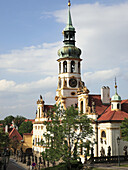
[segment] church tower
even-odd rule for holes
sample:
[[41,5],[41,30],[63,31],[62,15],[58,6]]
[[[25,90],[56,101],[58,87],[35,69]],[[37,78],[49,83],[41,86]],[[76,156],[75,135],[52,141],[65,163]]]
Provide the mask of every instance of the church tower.
[[77,105],[78,96],[77,95],[77,90],[79,87],[81,83],[81,66],[80,62],[83,60],[81,58],[80,60],[81,50],[75,46],[75,34],[76,32],[74,27],[73,26],[71,17],[70,8],[71,5],[70,0],[69,0],[68,5],[68,21],[66,26],[64,30],[63,31],[64,39],[63,44],[64,42],[64,46],[60,49],[58,51],[59,59],[57,60],[58,62],[59,67],[58,82],[58,88],[57,88],[55,100],[57,105],[60,104],[64,109],[68,107],[68,106],[75,105],[73,106]]

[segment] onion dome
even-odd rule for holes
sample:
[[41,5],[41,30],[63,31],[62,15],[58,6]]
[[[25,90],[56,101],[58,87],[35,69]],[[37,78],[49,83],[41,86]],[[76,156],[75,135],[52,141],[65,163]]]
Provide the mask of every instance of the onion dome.
[[58,54],[60,58],[68,58],[66,57],[71,58],[80,58],[81,52],[82,51],[78,48],[74,46],[63,46],[62,48],[58,50]]

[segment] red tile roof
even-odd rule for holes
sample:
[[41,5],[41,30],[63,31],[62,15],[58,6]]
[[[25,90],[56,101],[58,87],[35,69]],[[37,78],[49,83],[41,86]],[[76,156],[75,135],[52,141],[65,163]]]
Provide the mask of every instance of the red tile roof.
[[121,121],[125,119],[123,118],[128,118],[128,100],[123,100],[121,103],[121,111],[115,111],[117,110],[111,111],[111,106],[109,106],[106,110],[98,119],[98,121]]
[[14,128],[13,128],[11,132],[9,134],[9,138],[12,139],[20,141],[23,140],[22,136],[20,135],[18,131]]
[[101,97],[101,95],[89,95],[89,106],[92,106],[92,99],[95,103],[95,110],[98,115],[101,115],[110,105],[111,104],[106,105],[102,104]]
[[24,123],[25,122],[31,121],[32,123],[35,122],[35,119],[25,119]]

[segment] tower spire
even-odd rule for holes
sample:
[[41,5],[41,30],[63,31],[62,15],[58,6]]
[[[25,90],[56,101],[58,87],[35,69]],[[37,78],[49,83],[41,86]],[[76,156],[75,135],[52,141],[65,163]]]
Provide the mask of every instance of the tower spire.
[[115,94],[117,94],[117,87],[116,76],[115,79]]
[[71,4],[70,0],[68,0],[68,18],[66,28],[65,27],[64,31],[75,31],[75,28],[73,27],[71,15],[70,8]]

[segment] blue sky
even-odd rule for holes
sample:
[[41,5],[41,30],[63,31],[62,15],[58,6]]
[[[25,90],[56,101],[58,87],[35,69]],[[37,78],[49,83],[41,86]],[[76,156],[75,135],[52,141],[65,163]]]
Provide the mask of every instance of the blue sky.
[[[65,26],[67,19],[67,0],[63,1],[57,0],[52,1],[50,0],[10,0],[0,1],[0,107],[1,119],[11,114],[15,115],[19,114],[31,118],[35,118],[36,102],[41,93],[47,104],[54,103],[54,99],[57,85],[58,64],[56,61],[58,57],[57,55],[57,51],[62,45],[63,36],[62,35],[62,31]],[[73,24],[76,29],[76,34],[77,46],[82,49],[82,77],[91,93],[100,93],[100,88],[104,85],[110,86],[111,90],[111,96],[114,92],[113,83],[114,85],[114,77],[117,76],[118,86],[118,91],[122,98],[128,98],[128,92],[127,88],[128,80],[128,41],[127,43],[128,37],[128,0],[72,0],[71,3],[72,4],[71,9]]]

